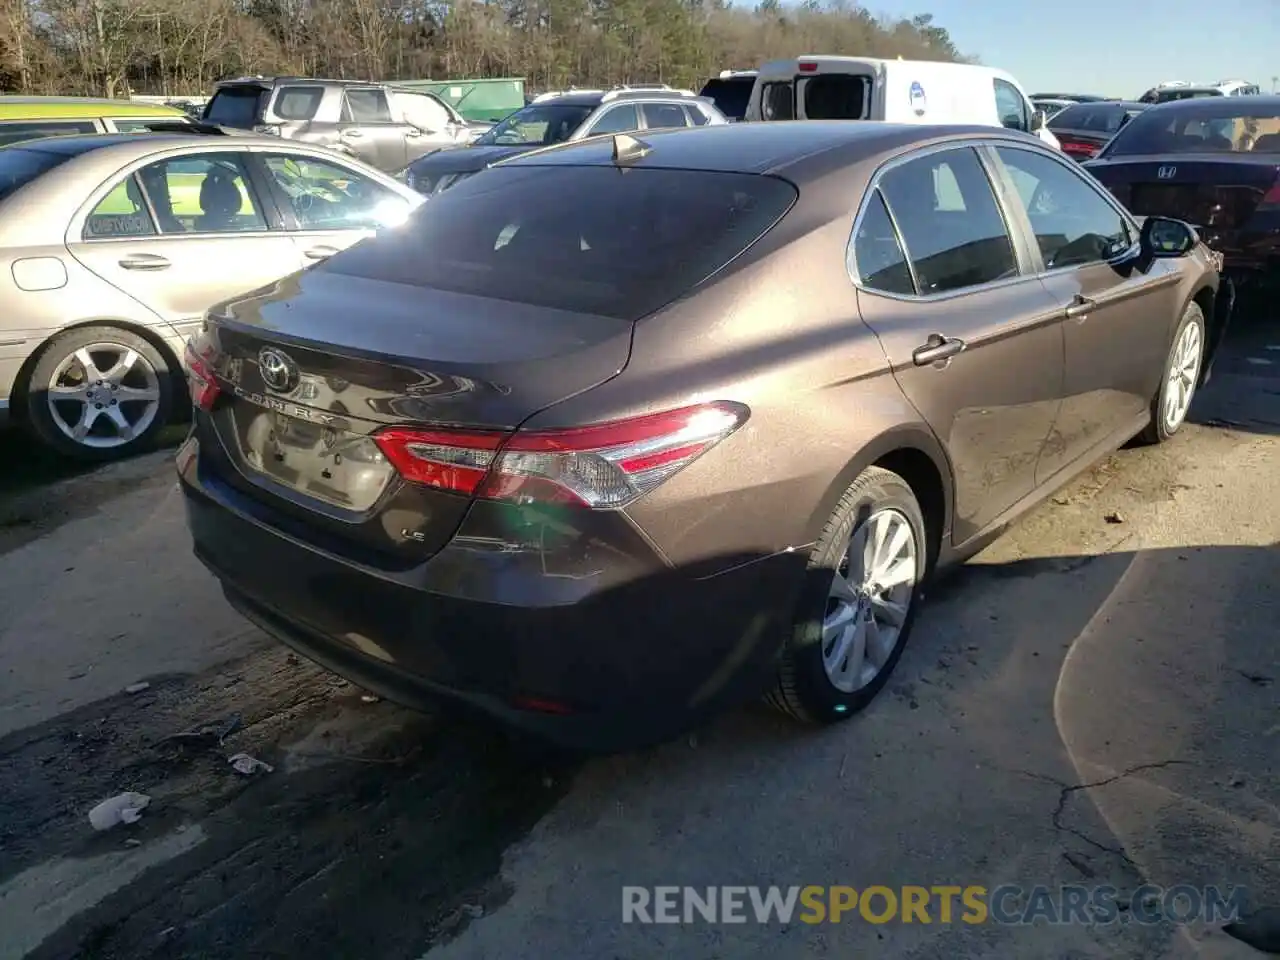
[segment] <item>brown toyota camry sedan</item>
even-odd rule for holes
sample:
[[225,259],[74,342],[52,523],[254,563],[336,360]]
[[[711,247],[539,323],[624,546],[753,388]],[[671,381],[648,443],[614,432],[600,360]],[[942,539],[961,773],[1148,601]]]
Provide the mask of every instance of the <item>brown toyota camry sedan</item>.
[[1180,221],[1133,218],[1075,162],[1026,135],[983,129],[813,121],[738,125],[597,139],[532,153],[491,168],[428,202],[411,220],[289,278],[214,308],[188,350],[195,425],[177,460],[196,552],[243,615],[310,658],[395,701],[464,703],[565,745],[607,750],[661,739],[729,704],[763,694],[788,713],[819,724],[851,716],[876,697],[903,651],[927,577],[974,552],[1017,515],[1135,435],[1159,443],[1178,431],[1225,326],[1215,255]]

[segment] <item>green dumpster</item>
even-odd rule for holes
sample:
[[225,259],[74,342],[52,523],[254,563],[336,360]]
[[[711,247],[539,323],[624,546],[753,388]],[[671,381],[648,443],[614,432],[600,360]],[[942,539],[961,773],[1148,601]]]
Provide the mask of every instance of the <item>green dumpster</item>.
[[450,103],[467,120],[497,122],[525,105],[524,78],[497,78],[492,79],[450,80],[412,80],[391,82],[396,86],[435,94]]

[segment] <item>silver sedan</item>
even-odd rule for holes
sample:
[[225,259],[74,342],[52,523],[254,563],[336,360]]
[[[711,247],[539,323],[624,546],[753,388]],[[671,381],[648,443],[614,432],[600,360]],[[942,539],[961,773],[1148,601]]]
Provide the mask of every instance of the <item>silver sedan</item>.
[[50,137],[0,149],[0,421],[24,426],[48,446],[86,460],[111,460],[146,447],[163,427],[185,411],[181,360],[186,339],[198,327],[205,309],[222,300],[267,286],[406,218],[423,199],[414,191],[354,159],[323,149],[262,136],[159,134]]

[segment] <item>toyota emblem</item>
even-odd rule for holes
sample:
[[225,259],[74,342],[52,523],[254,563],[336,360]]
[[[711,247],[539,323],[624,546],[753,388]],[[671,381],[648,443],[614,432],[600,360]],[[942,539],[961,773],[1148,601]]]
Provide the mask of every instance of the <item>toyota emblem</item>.
[[266,387],[275,392],[282,393],[290,392],[297,386],[299,379],[298,369],[293,360],[281,351],[268,347],[259,351],[258,364],[261,377]]
[[1160,166],[1157,170],[1157,178],[1163,180],[1172,179],[1176,174],[1176,166],[1167,166]]

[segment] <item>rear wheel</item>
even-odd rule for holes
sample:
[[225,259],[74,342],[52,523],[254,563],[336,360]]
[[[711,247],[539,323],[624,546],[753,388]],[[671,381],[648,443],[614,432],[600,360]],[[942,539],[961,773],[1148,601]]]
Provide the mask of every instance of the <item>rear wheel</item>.
[[873,466],[858,477],[839,501],[810,559],[810,573],[823,572],[808,582],[789,638],[782,652],[777,686],[767,699],[774,707],[808,722],[829,723],[851,716],[869,704],[889,678],[908,639],[927,566],[927,543],[924,519],[912,489],[899,475]]
[[1152,401],[1151,410],[1151,421],[1139,437],[1144,443],[1160,443],[1172,437],[1185,422],[1199,381],[1205,348],[1206,331],[1203,310],[1193,301],[1186,308],[1170,349],[1160,387]]
[[164,356],[146,340],[131,332],[116,327],[95,326],[70,330],[52,339],[43,349],[33,369],[25,393],[27,422],[38,438],[52,448],[77,459],[102,462],[127,457],[149,447],[170,419],[173,411],[172,375]]

